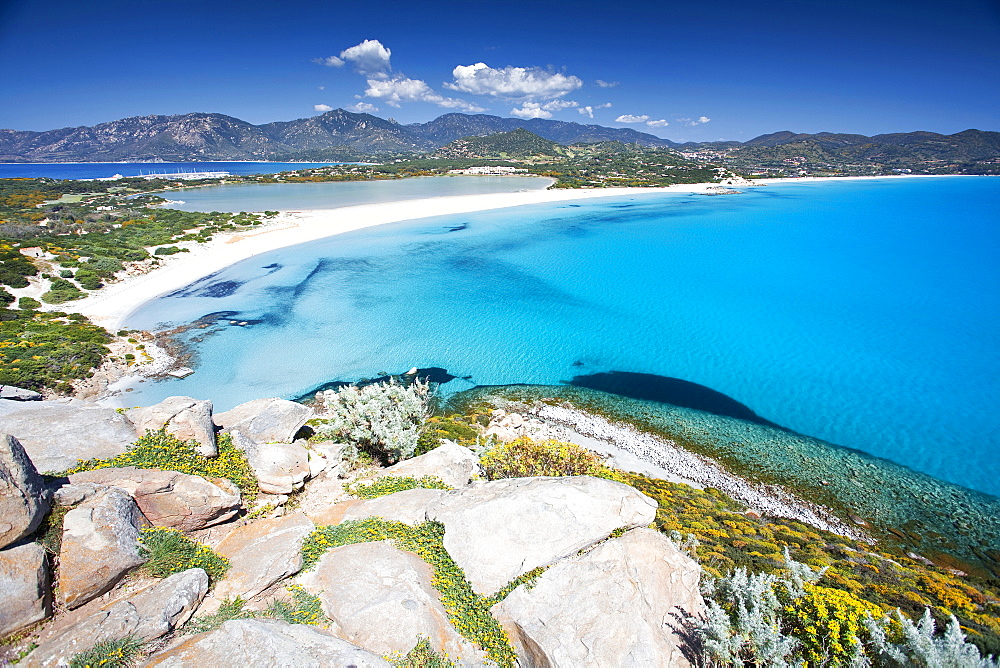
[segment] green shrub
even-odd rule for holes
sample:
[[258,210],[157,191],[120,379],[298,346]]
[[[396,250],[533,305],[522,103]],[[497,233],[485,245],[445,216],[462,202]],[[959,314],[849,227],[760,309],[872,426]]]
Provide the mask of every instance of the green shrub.
[[316,596],[311,595],[298,584],[286,587],[292,598],[291,602],[280,600],[274,601],[268,610],[268,616],[283,620],[292,624],[324,625],[329,622],[322,609],[321,600]]
[[41,303],[37,300],[30,297],[21,297],[18,301],[18,305],[20,309],[25,310],[36,310],[41,307]]
[[82,461],[67,473],[73,473],[104,468],[129,467],[168,470],[209,478],[227,478],[239,487],[244,501],[248,506],[255,500],[259,491],[257,480],[243,453],[234,446],[229,434],[221,434],[217,439],[218,456],[209,459],[197,453],[195,441],[182,441],[161,430],[155,432],[149,431],[139,439],[124,453],[112,458]]
[[519,477],[542,476],[563,476],[588,475],[618,480],[623,478],[604,464],[604,459],[583,447],[572,443],[553,441],[536,442],[526,438],[521,438],[511,442],[494,446],[481,457],[480,463],[486,476],[490,480]]
[[404,656],[397,655],[386,657],[389,662],[397,668],[457,668],[457,665],[447,658],[447,654],[441,655],[434,650],[427,638],[420,637],[416,645]]
[[449,615],[449,619],[460,635],[476,644],[485,651],[490,660],[501,666],[513,668],[516,658],[506,634],[491,614],[489,607],[490,599],[476,594],[466,579],[463,571],[452,559],[443,545],[444,526],[437,522],[427,522],[414,526],[378,518],[344,522],[337,526],[320,526],[306,538],[302,545],[303,571],[312,568],[327,550],[344,545],[385,540],[393,540],[399,549],[412,552],[425,561],[435,571],[432,583],[441,595],[440,600]]
[[74,285],[70,284],[66,281],[62,281],[70,287],[54,287],[42,295],[41,301],[50,304],[58,304],[82,298],[86,295]]
[[75,654],[71,659],[69,663],[70,668],[126,668],[134,666],[142,650],[142,641],[130,635],[124,638],[109,640],[98,643],[88,650]]
[[391,463],[413,456],[424,421],[430,413],[431,392],[429,384],[416,379],[409,385],[398,384],[394,379],[386,383],[375,383],[361,387],[346,386],[334,391],[327,391],[317,395],[324,408],[323,415],[308,422],[318,437],[345,442],[385,463]]
[[0,307],[5,307],[14,302],[16,298],[10,293],[6,289],[0,288]]
[[346,492],[361,499],[371,499],[389,495],[394,493],[418,488],[448,490],[454,489],[435,476],[426,476],[418,478],[395,476],[383,476],[370,481],[360,481],[346,485]]
[[84,320],[80,321],[64,318],[64,314],[35,312],[19,312],[20,318],[0,321],[0,383],[34,390],[51,389],[67,391],[71,380],[88,377],[94,368],[100,365],[109,351],[104,345],[111,339],[105,330]]
[[161,578],[193,568],[202,568],[208,574],[210,583],[213,585],[224,576],[230,565],[228,559],[216,553],[208,547],[188,538],[176,528],[151,527],[142,530],[140,540],[140,551],[147,560],[143,567],[152,576]]

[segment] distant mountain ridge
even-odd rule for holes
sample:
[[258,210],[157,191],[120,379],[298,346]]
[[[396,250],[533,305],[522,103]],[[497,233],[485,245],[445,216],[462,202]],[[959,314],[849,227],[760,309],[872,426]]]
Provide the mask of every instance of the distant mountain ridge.
[[12,162],[123,161],[185,161],[307,159],[331,160],[379,154],[429,152],[462,137],[482,136],[524,128],[546,139],[563,144],[614,140],[651,146],[673,146],[672,142],[629,128],[615,128],[541,119],[517,119],[486,115],[446,114],[426,123],[404,125],[368,114],[359,114],[337,109],[314,117],[256,125],[223,114],[197,113],[169,116],[156,115],[132,117],[88,127],[66,128],[42,132],[32,131],[0,130],[0,161]]
[[940,164],[949,165],[986,164],[991,170],[1000,158],[1000,133],[972,129],[950,135],[921,131],[870,136],[826,132],[807,134],[785,131],[762,135],[743,143],[735,141],[680,144],[629,128],[616,128],[556,120],[507,118],[483,114],[448,113],[425,123],[402,124],[372,115],[337,109],[313,117],[256,125],[227,115],[212,113],[193,113],[169,116],[155,115],[131,117],[97,125],[44,131],[0,130],[0,162],[37,162],[289,160],[345,161],[396,154],[431,153],[457,140],[526,130],[543,139],[563,145],[610,142],[687,151],[725,151],[737,166],[784,164],[793,159],[817,165],[855,163],[903,167]]

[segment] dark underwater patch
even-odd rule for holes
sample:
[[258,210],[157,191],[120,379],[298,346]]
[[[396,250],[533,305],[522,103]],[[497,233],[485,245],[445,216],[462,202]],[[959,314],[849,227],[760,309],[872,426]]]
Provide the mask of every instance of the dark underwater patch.
[[634,399],[653,401],[727,417],[735,418],[766,426],[780,428],[779,426],[757,415],[749,407],[722,393],[705,386],[681,379],[651,374],[630,372],[613,371],[607,372],[575,376],[568,385],[596,390]]

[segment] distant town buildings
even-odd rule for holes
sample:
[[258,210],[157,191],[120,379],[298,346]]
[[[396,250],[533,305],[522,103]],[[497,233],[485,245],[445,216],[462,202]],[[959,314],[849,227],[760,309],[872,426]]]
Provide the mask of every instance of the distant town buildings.
[[510,175],[521,173],[528,173],[527,169],[502,166],[475,166],[463,169],[457,169],[449,170],[447,174],[468,175],[493,175],[497,176]]

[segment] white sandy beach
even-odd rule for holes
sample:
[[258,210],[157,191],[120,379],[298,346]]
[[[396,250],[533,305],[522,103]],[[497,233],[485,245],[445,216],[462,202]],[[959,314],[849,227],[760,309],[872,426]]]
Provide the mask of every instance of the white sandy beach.
[[245,259],[273,250],[374,226],[434,216],[466,213],[525,205],[603,197],[693,192],[704,192],[716,183],[678,185],[662,188],[616,188],[584,190],[543,190],[509,193],[455,196],[362,205],[323,210],[286,211],[262,226],[235,233],[216,235],[210,242],[181,244],[192,252],[166,256],[160,267],[144,275],[127,278],[72,304],[72,310],[83,314],[111,331],[121,328],[129,315],[141,305],[157,297],[183,287],[198,279]]

